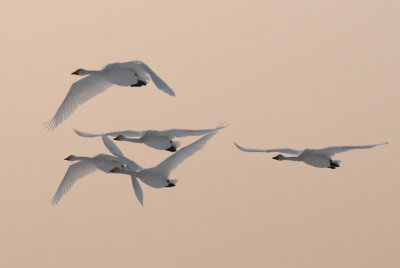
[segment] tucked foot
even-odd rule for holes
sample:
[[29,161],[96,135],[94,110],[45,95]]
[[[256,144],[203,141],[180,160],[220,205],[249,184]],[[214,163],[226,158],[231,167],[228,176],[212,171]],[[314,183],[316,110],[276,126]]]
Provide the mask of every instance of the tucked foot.
[[139,80],[138,81],[136,84],[132,84],[131,87],[139,87],[147,85],[147,82],[146,82]]
[[331,160],[330,161],[330,167],[328,168],[334,169],[338,167],[340,167],[340,165],[338,163]]
[[172,152],[176,152],[177,151],[175,147],[173,146],[169,147],[171,148],[165,149],[166,150]]
[[176,185],[172,183],[168,180],[167,183],[168,181],[168,185],[164,187],[175,187]]

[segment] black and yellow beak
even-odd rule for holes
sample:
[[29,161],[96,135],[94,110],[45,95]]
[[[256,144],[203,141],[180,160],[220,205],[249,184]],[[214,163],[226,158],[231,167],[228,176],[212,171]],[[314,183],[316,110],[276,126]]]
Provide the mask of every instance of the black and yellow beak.
[[77,70],[71,73],[73,75],[79,75],[80,69],[77,69]]
[[118,167],[117,169],[116,167],[112,169],[108,172],[115,173],[118,171]]
[[279,158],[279,155],[278,155],[274,157],[272,157],[272,159],[279,160],[280,156]]
[[123,135],[119,135],[112,140],[120,140],[122,136]]

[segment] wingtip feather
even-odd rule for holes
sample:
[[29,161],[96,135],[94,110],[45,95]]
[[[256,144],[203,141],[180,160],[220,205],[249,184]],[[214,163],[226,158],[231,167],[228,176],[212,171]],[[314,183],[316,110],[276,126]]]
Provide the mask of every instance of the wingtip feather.
[[61,198],[57,198],[55,195],[50,201],[51,205],[53,206],[57,205],[60,199]]
[[56,125],[55,120],[54,118],[51,119],[47,121],[42,123],[46,126],[45,127],[46,130],[51,132],[52,131],[57,127],[57,123]]

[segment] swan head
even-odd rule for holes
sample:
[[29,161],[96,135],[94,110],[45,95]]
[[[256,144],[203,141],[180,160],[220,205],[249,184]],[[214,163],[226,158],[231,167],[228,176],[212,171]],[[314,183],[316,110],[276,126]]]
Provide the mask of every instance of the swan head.
[[280,154],[276,156],[271,159],[278,160],[283,160],[283,158],[284,156]]
[[70,155],[63,160],[72,161],[76,158],[75,157],[74,155]]
[[118,167],[116,167],[112,169],[108,172],[113,173],[121,173],[122,169]]
[[125,137],[123,135],[119,135],[112,140],[121,140]]
[[86,70],[81,68],[78,69],[70,74],[74,75],[78,75],[82,76],[88,74]]

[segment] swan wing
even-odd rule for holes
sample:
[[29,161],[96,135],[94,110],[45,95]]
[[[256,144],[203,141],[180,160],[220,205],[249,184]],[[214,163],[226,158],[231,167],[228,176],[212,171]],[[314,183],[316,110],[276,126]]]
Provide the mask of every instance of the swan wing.
[[141,168],[138,164],[124,156],[122,152],[117,146],[114,142],[105,135],[102,135],[102,139],[104,144],[111,153],[116,156],[124,162],[127,166],[128,170],[134,171],[138,171],[142,170],[142,166]]
[[90,162],[86,161],[80,161],[69,166],[69,167],[55,194],[51,201],[52,204],[55,205],[59,202],[63,195],[67,193],[71,188],[76,181],[81,178],[97,170],[96,166]]
[[212,131],[191,144],[184,147],[172,155],[167,158],[158,165],[152,169],[155,171],[168,176],[171,171],[173,170],[187,158],[191,156],[203,147],[217,132],[218,131]]
[[264,149],[250,148],[246,148],[239,145],[235,142],[234,144],[239,150],[247,152],[266,152],[264,153],[274,152],[285,153],[294,155],[298,155],[303,151],[288,148],[272,149]]
[[132,183],[134,191],[138,200],[143,207],[143,192],[141,187],[136,177],[132,175],[131,178]]
[[75,111],[77,107],[95,96],[101,93],[113,85],[102,77],[93,75],[89,75],[73,83],[67,95],[58,109],[56,113],[51,120],[45,123],[47,128],[50,130],[53,130],[60,124],[65,120]]
[[387,142],[384,143],[367,145],[355,146],[333,146],[320,149],[316,150],[319,153],[321,153],[328,156],[332,156],[335,154],[345,152],[350,150],[359,149],[366,149],[373,148],[377,146],[388,144]]
[[89,133],[81,131],[74,129],[73,129],[76,134],[82,137],[97,137],[103,135],[101,134],[97,134]]
[[195,136],[204,135],[208,133],[213,131],[217,131],[221,129],[226,127],[227,126],[223,124],[216,127],[217,128],[207,129],[196,130],[184,129],[173,129],[161,131],[158,131],[158,134],[172,138],[174,137],[178,137]]
[[[105,135],[110,136],[115,136],[122,135],[126,137],[140,136],[144,133],[141,131],[126,130],[122,131],[118,131],[105,133],[104,134]],[[102,136],[103,134],[96,134],[85,132],[74,129],[75,133],[80,136],[83,137],[95,137]]]
[[143,68],[150,76],[152,80],[157,87],[158,88],[166,93],[171,96],[175,96],[175,94],[173,90],[154,72],[149,66],[144,63],[140,61],[134,61],[129,63],[134,64],[136,64]]

